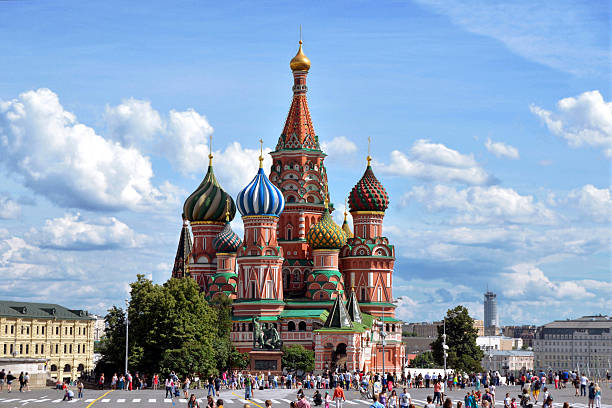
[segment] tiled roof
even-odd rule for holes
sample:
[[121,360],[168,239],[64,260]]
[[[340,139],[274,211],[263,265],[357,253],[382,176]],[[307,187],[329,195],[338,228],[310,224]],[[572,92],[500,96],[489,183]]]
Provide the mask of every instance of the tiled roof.
[[84,310],[72,310],[56,304],[26,302],[8,301],[0,301],[0,317],[23,318],[48,319],[69,320],[95,320],[94,316],[90,316],[88,312]]

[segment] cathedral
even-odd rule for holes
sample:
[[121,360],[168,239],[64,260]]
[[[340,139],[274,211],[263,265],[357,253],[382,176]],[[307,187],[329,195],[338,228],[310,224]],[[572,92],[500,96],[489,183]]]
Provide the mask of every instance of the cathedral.
[[[275,150],[271,152],[272,164],[267,175],[263,167],[263,155],[259,156],[259,169],[252,180],[234,199],[221,187],[214,174],[212,153],[204,180],[183,204],[183,224],[172,275],[176,278],[189,277],[197,281],[208,300],[222,295],[232,299],[233,321],[231,340],[238,351],[254,354],[254,319],[266,329],[275,328],[284,346],[301,345],[315,352],[315,372],[338,368],[355,371],[400,373],[405,362],[405,349],[401,341],[402,322],[396,318],[391,286],[396,249],[383,234],[383,219],[390,200],[386,190],[375,176],[368,156],[365,171],[348,196],[348,204],[353,222],[352,229],[345,213],[343,226],[336,225],[331,215],[332,208],[324,159],[326,155],[321,149],[309,112],[306,82],[311,63],[304,53],[301,40],[299,50],[289,64],[293,75],[292,102]],[[266,358],[266,352],[258,351],[257,357],[251,357],[251,369],[281,371],[280,359]],[[245,229],[243,238],[233,232],[230,224],[238,209]]]

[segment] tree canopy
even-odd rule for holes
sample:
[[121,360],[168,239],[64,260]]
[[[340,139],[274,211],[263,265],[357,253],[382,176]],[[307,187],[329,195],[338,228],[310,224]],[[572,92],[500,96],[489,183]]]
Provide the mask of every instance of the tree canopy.
[[[477,330],[474,326],[473,320],[469,315],[467,308],[460,305],[452,309],[448,309],[446,317],[446,343],[448,347],[447,367],[458,371],[467,372],[476,372],[482,370],[481,362],[484,354],[482,350],[476,345]],[[444,362],[443,339],[443,326],[438,326],[438,338],[431,344],[433,357],[436,364],[443,366]]]
[[[162,285],[157,285],[139,274],[136,281],[131,284],[131,297],[128,308],[129,324],[129,370],[133,372],[166,374],[173,370],[182,376],[195,373],[206,375],[212,374],[229,367],[231,356],[236,357],[229,340],[229,332],[231,328],[231,301],[220,300],[210,304],[206,301],[197,283],[192,279],[171,279]],[[123,372],[125,357],[125,311],[114,306],[109,311],[105,319],[107,323],[106,338],[102,345],[102,359],[99,368],[107,373]]]
[[437,368],[431,351],[427,351],[417,355],[417,356],[409,362],[409,367],[414,368]]
[[283,353],[282,360],[282,366],[289,370],[300,370],[308,372],[314,370],[314,351],[305,349],[302,345],[294,345],[282,348]]

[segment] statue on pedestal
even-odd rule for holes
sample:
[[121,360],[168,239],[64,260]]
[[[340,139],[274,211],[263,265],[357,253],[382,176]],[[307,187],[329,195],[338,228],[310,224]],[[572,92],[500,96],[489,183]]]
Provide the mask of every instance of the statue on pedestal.
[[259,318],[255,317],[252,319],[253,325],[253,349],[275,350],[279,350],[282,346],[282,341],[278,332],[276,328],[272,325],[268,328],[266,323],[266,326],[262,328],[262,326],[259,322]]

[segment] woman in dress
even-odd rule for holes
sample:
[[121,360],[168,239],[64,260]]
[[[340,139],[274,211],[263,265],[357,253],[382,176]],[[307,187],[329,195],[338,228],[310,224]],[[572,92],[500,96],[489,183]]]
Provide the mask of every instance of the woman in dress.
[[387,408],[398,408],[399,404],[398,403],[398,398],[394,389],[391,393],[391,395],[388,399],[387,404],[386,403]]

